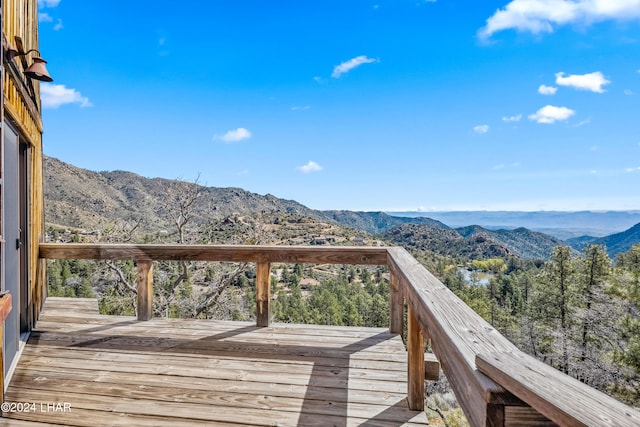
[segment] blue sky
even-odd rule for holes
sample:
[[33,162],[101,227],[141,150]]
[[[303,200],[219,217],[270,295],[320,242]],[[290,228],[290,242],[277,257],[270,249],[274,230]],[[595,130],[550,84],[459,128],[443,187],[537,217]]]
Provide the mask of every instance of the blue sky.
[[640,210],[640,0],[385,0],[297,1],[221,0],[134,2],[128,1],[40,0],[40,49],[55,82],[42,85],[45,154],[90,170],[129,170],[148,177],[195,179],[208,186],[233,187],[295,200],[315,209],[390,210]]

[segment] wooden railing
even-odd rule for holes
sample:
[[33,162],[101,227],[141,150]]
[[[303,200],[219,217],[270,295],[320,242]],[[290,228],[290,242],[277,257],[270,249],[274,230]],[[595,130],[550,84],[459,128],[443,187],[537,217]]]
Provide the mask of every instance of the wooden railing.
[[385,265],[390,268],[390,333],[402,333],[405,299],[408,307],[408,387],[407,398],[410,409],[424,410],[424,356],[425,338],[439,361],[471,426],[540,426],[549,425],[594,426],[599,425],[640,426],[640,412],[561,373],[522,352],[465,304],[402,248],[362,247],[238,246],[182,245],[44,244],[40,245],[40,258],[54,259],[136,260],[137,266],[138,318],[144,320],[152,318],[152,261],[177,260],[256,262],[256,321],[258,326],[268,326],[270,318],[270,268],[272,263],[344,264]]

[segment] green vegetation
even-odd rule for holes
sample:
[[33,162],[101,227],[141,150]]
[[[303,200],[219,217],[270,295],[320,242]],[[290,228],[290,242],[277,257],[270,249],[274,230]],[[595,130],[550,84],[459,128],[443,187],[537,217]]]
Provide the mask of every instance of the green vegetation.
[[611,262],[603,245],[588,245],[581,255],[575,255],[569,247],[558,246],[547,263],[541,264],[511,261],[501,266],[499,262],[491,269],[492,260],[468,262],[471,267],[488,269],[494,272],[487,286],[476,286],[468,283],[453,265],[441,269],[443,282],[470,306],[524,351],[591,386],[609,393],[626,402],[636,405],[640,400],[640,246],[635,244],[629,252],[618,255],[615,264]]
[[81,260],[57,260],[47,262],[48,296],[58,297],[96,298],[89,279],[96,270],[91,264]]
[[382,270],[379,268],[373,273],[364,267],[346,266],[340,269],[337,277],[323,279],[317,284],[312,286],[307,290],[303,291],[300,284],[303,277],[303,269],[297,263],[291,272],[286,266],[282,269],[281,281],[274,280],[272,283],[277,290],[273,301],[272,314],[275,321],[308,324],[319,324],[343,326],[361,326],[384,327],[389,325],[389,285],[387,280],[383,278]]

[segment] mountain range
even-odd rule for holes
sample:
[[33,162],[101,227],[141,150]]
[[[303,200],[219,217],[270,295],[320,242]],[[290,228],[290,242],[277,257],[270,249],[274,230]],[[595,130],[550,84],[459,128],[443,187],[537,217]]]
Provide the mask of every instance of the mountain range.
[[472,224],[476,224],[488,229],[512,229],[523,227],[548,234],[563,240],[579,237],[586,235],[597,237],[602,237],[627,230],[636,224],[640,223],[640,210],[633,211],[577,211],[573,212],[559,211],[469,211],[434,212],[415,211],[399,212],[386,212],[391,215],[406,217],[427,217],[441,221],[452,227],[462,227]]
[[[147,233],[166,233],[176,228],[169,212],[171,202],[169,195],[179,186],[183,192],[196,190],[200,193],[191,209],[193,225],[217,224],[231,242],[233,234],[241,232],[235,219],[239,215],[251,216],[251,221],[268,221],[272,230],[277,223],[305,224],[294,237],[288,233],[287,239],[278,242],[323,244],[327,241],[346,241],[364,233],[372,239],[378,239],[416,249],[428,250],[442,255],[472,259],[500,256],[515,256],[525,259],[547,259],[555,246],[567,244],[556,237],[522,227],[496,230],[476,225],[452,228],[450,224],[425,216],[401,216],[378,212],[359,212],[343,210],[313,210],[293,200],[282,199],[269,194],[261,195],[238,188],[203,187],[198,184],[160,178],[147,178],[127,171],[94,172],[76,167],[51,157],[44,157],[45,219],[49,226],[87,230],[100,230],[113,226],[114,222],[140,222],[140,228]],[[588,243],[606,243],[611,256],[640,241],[640,223],[624,232],[602,237],[580,236],[565,241],[578,250]],[[460,219],[460,214],[453,213],[452,217]],[[336,236],[327,238],[327,233]]]
[[628,251],[634,244],[640,243],[640,222],[629,229],[622,232],[602,237],[582,236],[577,238],[567,239],[566,242],[574,248],[580,250],[585,246],[591,244],[605,245],[610,256],[614,256],[619,253]]

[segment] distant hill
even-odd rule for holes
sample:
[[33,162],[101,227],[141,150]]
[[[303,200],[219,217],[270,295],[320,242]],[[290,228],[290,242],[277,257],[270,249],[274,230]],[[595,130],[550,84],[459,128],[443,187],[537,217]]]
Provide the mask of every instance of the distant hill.
[[419,224],[446,229],[450,228],[441,222],[425,217],[413,218],[392,216],[382,212],[359,212],[340,210],[320,211],[321,217],[332,220],[343,225],[356,229],[364,231],[370,234],[377,234],[398,226],[404,224]]
[[[99,230],[110,226],[117,220],[133,222],[141,218],[145,219],[142,226],[145,232],[158,232],[175,228],[167,213],[167,196],[170,190],[178,181],[159,178],[148,178],[126,171],[96,172],[76,167],[51,157],[44,157],[45,219],[47,223],[89,230]],[[318,221],[333,223],[371,234],[376,234],[405,223],[425,224],[447,228],[443,223],[427,218],[402,218],[379,212],[326,211],[313,210],[295,201],[282,199],[269,194],[261,195],[238,188],[223,188],[199,186],[192,183],[181,183],[189,188],[199,187],[200,195],[192,210],[194,225],[209,223],[235,215],[253,215],[257,213],[269,214],[278,212],[310,218]]]
[[577,250],[582,250],[582,248],[590,244],[598,244],[605,245],[608,253],[611,258],[613,258],[619,253],[628,251],[634,244],[640,244],[640,222],[629,229],[622,232],[603,237],[582,236],[577,238],[569,239],[568,238],[567,243]]
[[415,217],[425,216],[442,222],[453,228],[477,224],[487,229],[510,229],[524,227],[530,230],[541,232],[552,235],[557,238],[564,240],[585,235],[600,237],[623,231],[640,222],[640,210],[632,211],[579,211],[575,212],[545,211],[530,212],[522,211],[462,211],[440,212],[386,212],[392,216]]
[[506,257],[512,254],[509,249],[498,243],[478,235],[472,238],[463,237],[457,230],[413,224],[404,224],[382,233],[379,238],[389,241],[393,244],[413,249],[430,251],[443,256],[468,259],[482,259],[496,257]]
[[381,234],[380,237],[399,245],[422,250],[428,250],[444,256],[461,257],[472,259],[482,259],[496,257],[516,256],[525,260],[548,259],[553,249],[559,245],[564,245],[564,242],[547,235],[522,228],[514,230],[502,230],[492,231],[479,226],[471,226],[454,229],[446,229],[421,225],[409,224],[404,224]]
[[511,230],[488,230],[478,226],[473,226],[455,229],[464,237],[471,238],[478,236],[482,236],[503,246],[509,249],[511,253],[516,255],[524,259],[540,259],[545,260],[549,258],[554,248],[558,246],[567,245],[564,241],[543,233],[532,231],[522,227]]
[[[95,172],[73,166],[51,157],[44,157],[44,165],[45,219],[47,223],[89,229],[98,229],[113,223],[117,219],[133,221],[144,217],[144,227],[149,231],[157,231],[174,228],[167,214],[167,196],[169,189],[176,181],[159,178],[146,178],[130,172],[119,171],[107,172]],[[267,211],[278,211],[312,217],[316,216],[314,211],[295,201],[280,199],[271,195],[260,195],[237,188],[200,187],[201,194],[194,207],[194,224],[202,223],[236,214],[243,214]],[[197,184],[185,184],[192,187]]]

